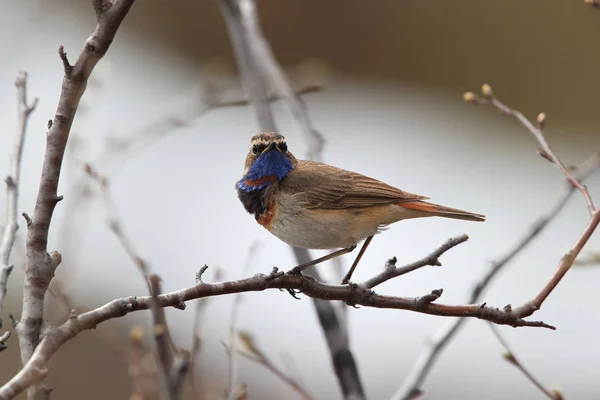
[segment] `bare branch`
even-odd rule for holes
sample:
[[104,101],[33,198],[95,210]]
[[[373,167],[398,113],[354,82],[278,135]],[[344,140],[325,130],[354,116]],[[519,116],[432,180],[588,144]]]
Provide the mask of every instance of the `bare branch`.
[[552,400],[562,400],[563,398],[561,393],[557,390],[551,391],[545,388],[531,373],[520,361],[515,355],[514,351],[512,350],[507,341],[496,326],[489,324],[492,331],[504,348],[503,358],[522,372],[526,377],[529,380],[547,397]]
[[137,267],[150,291],[152,293],[149,281],[150,267],[146,261],[135,249],[133,242],[126,233],[118,210],[112,198],[110,191],[110,183],[107,177],[103,176],[95,170],[91,164],[85,164],[84,169],[87,175],[99,184],[102,194],[104,203],[108,217],[107,224],[109,228],[117,238],[125,251]]
[[[197,398],[201,398],[204,396],[201,392],[196,369],[196,365],[198,364],[198,358],[201,348],[202,343],[201,334],[201,329],[210,297],[207,297],[196,300],[196,308],[193,321],[193,335],[190,358],[189,372],[191,377],[191,382],[194,393]],[[200,283],[202,275],[209,267],[205,265],[199,271],[196,276],[196,284]],[[217,268],[213,277],[213,281],[220,281],[222,277],[222,270]]]
[[231,353],[238,353],[245,358],[263,366],[272,373],[284,383],[306,400],[311,400],[312,396],[295,380],[285,373],[273,363],[257,345],[253,337],[250,333],[242,331],[238,331],[236,335],[236,340],[233,347],[225,348],[231,357]]
[[[265,84],[266,79],[274,82],[278,93],[282,94],[300,125],[305,136],[309,142],[309,157],[320,159],[324,141],[321,135],[312,126],[304,104],[291,90],[277,63],[261,30],[254,0],[221,0],[219,4],[226,21],[241,74],[261,131],[276,131],[276,125],[267,99],[268,91]],[[314,299],[313,303],[328,345],[333,366],[344,397],[356,400],[366,398],[354,357],[350,349],[345,320],[330,302]],[[306,249],[292,248],[299,265],[311,260],[310,254]],[[321,280],[317,269],[313,268],[306,274]]]
[[132,398],[137,399],[143,399],[145,396],[145,390],[142,361],[144,354],[144,347],[143,343],[144,335],[144,329],[140,326],[134,326],[130,332],[130,348],[128,360],[129,365],[128,370],[130,376],[132,389]]
[[549,145],[542,131],[546,118],[545,113],[540,113],[536,120],[538,128],[520,112],[507,106],[495,97],[490,86],[487,83],[482,86],[483,97],[479,97],[471,92],[465,93],[464,98],[472,104],[491,105],[503,114],[514,118],[530,131],[541,146],[543,156],[554,164],[564,175],[571,184],[581,192],[587,204],[590,215],[594,215],[595,207],[593,201],[586,187],[577,180],[570,171],[555,154]]
[[168,326],[164,309],[160,304],[158,298],[161,292],[160,278],[156,275],[151,275],[149,279],[151,294],[151,309],[153,317],[153,329],[156,346],[156,352],[158,357],[161,374],[159,375],[164,383],[162,386],[165,389],[162,397],[172,400],[180,399],[182,392],[184,379],[187,374],[189,363],[189,352],[175,350]]
[[[180,308],[184,302],[205,297],[271,289],[282,289],[299,290],[307,296],[330,301],[334,300],[367,307],[407,310],[426,314],[450,317],[470,317],[515,327],[521,326],[555,328],[541,321],[527,321],[508,307],[501,309],[482,304],[452,305],[439,304],[432,301],[438,298],[441,292],[436,291],[422,297],[412,298],[379,295],[362,284],[342,285],[329,285],[306,276],[284,274],[275,268],[269,275],[259,274],[252,277],[234,281],[211,283],[200,282],[192,287],[160,295],[154,300],[162,307],[173,307]],[[48,332],[44,337],[31,358],[21,371],[0,388],[0,398],[12,398],[43,377],[39,373],[57,350],[67,341],[73,338],[83,331],[93,329],[99,324],[110,319],[121,317],[131,312],[150,309],[153,301],[151,296],[139,297],[132,296],[114,300],[101,307],[78,316],[74,315],[62,325]]]
[[[159,372],[158,376],[161,383],[162,397],[172,400],[180,398],[182,390],[183,379],[187,373],[189,362],[189,354],[182,351],[176,353],[167,322],[164,310],[158,303],[157,299],[162,291],[159,277],[155,274],[150,274],[150,267],[143,257],[136,251],[132,241],[126,234],[117,208],[110,194],[108,179],[100,174],[90,165],[86,163],[85,168],[86,174],[99,183],[103,194],[105,206],[109,215],[108,225],[119,241],[142,275],[151,295],[151,308],[153,319],[153,331],[157,357],[159,362]],[[182,303],[177,307],[184,309],[186,304]]]
[[261,28],[254,0],[238,0],[240,13],[245,37],[253,58],[260,66],[264,75],[274,82],[277,91],[281,94],[292,114],[300,126],[304,137],[309,141],[309,151],[308,158],[320,161],[322,157],[322,152],[325,142],[323,135],[315,129],[309,116],[305,104],[297,94],[293,90],[287,79],[283,70],[279,65],[271,49]]
[[441,266],[441,263],[438,258],[447,251],[456,246],[467,241],[469,239],[468,235],[464,234],[450,239],[443,244],[426,257],[414,262],[400,267],[396,267],[397,260],[395,257],[387,261],[383,272],[365,282],[365,286],[369,288],[373,288],[382,283],[388,280],[408,273],[425,266]]
[[21,162],[25,140],[28,120],[30,115],[35,109],[38,102],[36,97],[31,104],[28,104],[27,97],[27,73],[23,71],[19,72],[15,81],[15,85],[17,90],[17,129],[12,152],[10,157],[9,174],[5,179],[7,191],[6,206],[6,220],[4,225],[4,229],[0,243],[0,328],[2,328],[3,303],[7,290],[7,282],[13,267],[10,263],[10,256],[16,237],[16,233],[18,229],[18,199],[19,191]]
[[178,398],[172,390],[170,376],[173,365],[174,355],[174,348],[166,319],[165,312],[163,308],[159,306],[158,297],[161,293],[161,289],[160,278],[154,274],[148,277],[150,287],[151,299],[151,308],[153,319],[153,329],[154,341],[156,345],[156,352],[159,363],[160,379],[162,383],[163,393],[162,397],[171,400]]
[[[232,306],[230,318],[230,329],[229,348],[235,348],[235,344],[237,335],[237,318],[242,297],[239,293],[235,295]],[[234,389],[239,386],[237,381],[238,371],[238,366],[236,352],[234,351],[229,352],[229,389],[228,391],[230,400],[233,400]],[[241,273],[243,277],[246,276],[248,271],[251,269],[258,254],[260,247],[260,242],[254,241],[249,249],[246,263]]]
[[[575,191],[575,187],[568,180],[555,200],[550,206],[547,211],[541,214],[526,230],[519,240],[495,261],[491,262],[491,268],[478,280],[468,298],[467,303],[474,303],[478,301],[485,290],[501,270],[505,267],[540,234],[565,206]],[[414,398],[415,394],[420,393],[424,382],[444,348],[453,338],[467,319],[459,318],[448,322],[437,331],[429,341],[429,345],[419,356],[402,385],[392,396],[393,400],[406,400]],[[574,170],[575,178],[581,182],[599,168],[600,162],[598,155],[594,155],[587,160]],[[467,102],[478,101],[473,93],[469,92],[464,96]]]
[[590,220],[579,238],[569,251],[564,254],[555,273],[535,297],[515,310],[516,313],[523,317],[527,317],[540,308],[542,304],[562,279],[571,267],[574,261],[590,238],[600,222],[600,211],[596,209],[586,186],[582,185],[569,169],[563,164],[550,147],[541,129],[546,121],[546,116],[542,112],[537,118],[538,128],[525,117],[522,113],[507,106],[495,97],[489,85],[485,84],[482,86],[483,98],[478,97],[471,93],[471,95],[465,94],[465,99],[469,98],[471,104],[485,104],[492,105],[502,113],[513,117],[529,130],[541,146],[543,156],[554,164],[563,174],[570,184],[580,191],[586,202],[590,216]]
[[[175,110],[168,110],[165,114],[122,136],[109,138],[104,149],[93,164],[104,172],[108,173],[117,169],[127,160],[137,155],[150,146],[180,128],[188,126],[194,121],[213,110],[248,105],[249,101],[248,97],[239,86],[241,84],[233,84],[231,88],[213,87],[207,82],[204,87],[195,90],[176,102]],[[319,83],[315,83],[311,77],[303,79],[295,79],[294,84],[294,89],[298,96],[320,91],[324,87]],[[266,102],[272,102],[278,100],[279,96],[270,90],[266,96]],[[76,185],[81,186],[82,182],[77,182]],[[205,80],[210,81],[209,75]]]
[[[26,245],[26,259],[23,307],[20,321],[17,326],[23,364],[27,363],[39,343],[44,313],[44,297],[55,271],[62,259],[58,252],[47,253],[48,234],[54,209],[61,197],[57,195],[57,190],[63,158],[71,127],[81,98],[86,88],[87,82],[95,66],[107,51],[115,36],[117,30],[135,0],[115,0],[110,2],[104,2],[103,12],[98,15],[98,23],[94,32],[87,40],[75,64],[71,67],[61,46],[58,52],[65,66],[65,75],[63,80],[60,98],[54,118],[47,131],[47,143],[38,193],[32,218],[28,230]],[[41,398],[47,390],[40,386],[32,386],[28,394],[29,399]]]

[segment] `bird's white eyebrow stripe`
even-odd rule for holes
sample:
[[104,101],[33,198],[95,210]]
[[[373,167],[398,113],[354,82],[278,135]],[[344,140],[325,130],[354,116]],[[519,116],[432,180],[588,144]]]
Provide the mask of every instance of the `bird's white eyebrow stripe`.
[[252,141],[252,145],[257,145],[262,144],[267,145],[273,142],[281,143],[285,143],[286,142],[285,139],[281,138],[279,138],[272,140],[266,140],[262,138],[259,138]]

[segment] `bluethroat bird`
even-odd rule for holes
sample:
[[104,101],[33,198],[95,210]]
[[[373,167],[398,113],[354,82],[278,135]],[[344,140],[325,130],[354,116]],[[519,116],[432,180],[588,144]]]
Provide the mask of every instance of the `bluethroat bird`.
[[406,192],[369,177],[322,163],[305,160],[297,160],[288,149],[284,136],[273,132],[257,134],[251,140],[251,146],[246,158],[244,174],[236,186],[239,198],[247,211],[255,217],[256,221],[285,243],[293,246],[310,249],[342,249],[325,256],[295,267],[289,272],[298,273],[305,269],[354,250],[359,242],[366,239],[342,283],[348,283],[356,267],[375,234],[388,225],[404,219],[436,216],[471,221],[484,221],[486,216],[426,202],[427,197]]

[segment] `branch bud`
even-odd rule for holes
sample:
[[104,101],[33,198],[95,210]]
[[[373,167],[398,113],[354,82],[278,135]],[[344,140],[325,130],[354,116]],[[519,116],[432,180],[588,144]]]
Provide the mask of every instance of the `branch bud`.
[[463,100],[468,103],[471,104],[476,105],[478,102],[477,96],[472,92],[465,92],[463,95]]
[[133,342],[142,342],[142,341],[144,337],[144,329],[142,326],[136,325],[131,329],[130,334],[130,340]]
[[514,365],[517,365],[517,362],[514,356],[511,352],[507,351],[505,351],[502,355],[505,360]]
[[564,398],[561,391],[560,390],[555,388],[556,389],[552,389],[551,393],[554,399],[557,400],[564,400]]
[[493,92],[491,86],[488,84],[486,83],[482,85],[481,91],[484,96],[484,97],[489,98],[493,97]]
[[537,116],[536,121],[539,129],[543,129],[546,119],[546,114],[543,112],[542,112]]

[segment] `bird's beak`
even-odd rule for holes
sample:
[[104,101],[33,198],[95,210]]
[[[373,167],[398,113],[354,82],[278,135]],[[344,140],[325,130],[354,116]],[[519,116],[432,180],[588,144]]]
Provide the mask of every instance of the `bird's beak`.
[[264,152],[269,151],[275,150],[279,151],[278,144],[276,142],[272,142],[267,148]]

